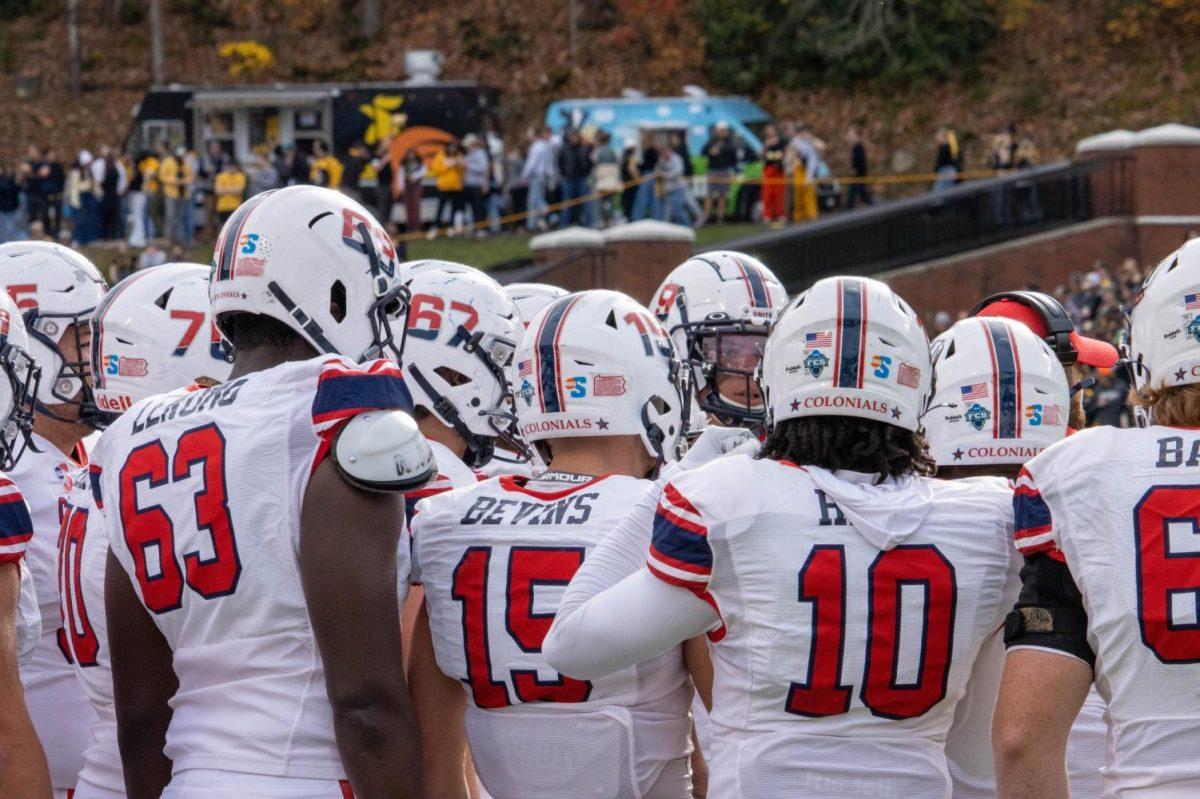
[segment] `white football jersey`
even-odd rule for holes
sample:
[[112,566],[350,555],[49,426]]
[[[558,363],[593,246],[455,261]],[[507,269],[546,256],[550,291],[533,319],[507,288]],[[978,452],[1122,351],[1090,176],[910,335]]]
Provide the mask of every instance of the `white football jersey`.
[[911,477],[873,485],[877,476],[799,467],[789,463],[734,454],[673,478],[664,489],[656,512],[648,566],[661,580],[688,589],[713,606],[722,621],[709,634],[714,670],[710,795],[753,799],[788,795],[818,798],[950,797],[950,782],[942,746],[981,643],[999,627],[1008,609],[1003,601],[1011,557],[1004,540],[1011,528],[1011,491],[993,482],[960,482]]
[[1107,704],[1110,723],[1109,757],[1104,774],[1104,793],[1128,797],[1193,797],[1200,794],[1200,764],[1194,756],[1200,741],[1200,631],[1200,431],[1154,426],[1144,429],[1097,428],[1085,430],[1053,446],[1029,462],[1018,481],[1015,500],[1018,548],[1027,555],[1059,547],[1080,592],[1088,619],[1088,641],[1096,656],[1093,682]]
[[[104,601],[104,582],[109,546],[103,513],[93,502],[91,475],[100,471],[102,465],[94,461],[89,467],[82,467],[69,474],[64,485],[69,491],[65,497],[59,544],[60,623],[63,630],[63,640],[78,679],[97,717],[84,752],[77,793],[86,794],[85,786],[119,794],[125,791],[124,777],[118,748]],[[94,454],[99,455],[104,451],[101,445]]]
[[8,475],[24,495],[32,520],[34,533],[25,557],[33,579],[41,623],[41,636],[28,661],[21,668],[27,706],[47,757],[53,788],[61,790],[74,788],[83,762],[83,755],[96,717],[73,673],[68,659],[59,612],[58,565],[58,542],[68,474],[87,463],[87,453],[80,444],[69,458],[46,439],[35,433],[32,437],[32,444]]
[[[551,472],[534,481],[507,475],[421,501],[413,525],[413,577],[424,585],[436,657],[441,671],[463,683],[469,698],[466,728],[478,775],[487,791],[495,797],[530,799],[655,796],[655,782],[689,753],[691,687],[678,646],[656,659],[592,682],[564,677],[546,666],[540,650],[567,584],[589,553],[653,483],[622,475],[588,479]],[[687,781],[676,781],[679,791],[686,792]]]
[[287,363],[206,389],[191,387],[141,401],[123,414],[99,441],[99,502],[105,509],[110,548],[172,649],[179,682],[164,751],[177,773],[194,768],[311,779],[341,779],[344,771],[334,738],[332,713],[300,578],[299,545],[301,507],[310,476],[324,455],[338,423],[368,409],[412,407],[398,367],[380,360],[359,367],[334,356],[306,361]]
[[36,590],[25,556],[33,531],[32,522],[27,505],[17,486],[7,477],[0,473],[0,566],[12,564],[18,569],[20,582],[18,603],[15,621],[17,638],[19,664],[23,669],[31,657],[40,637],[41,623]]

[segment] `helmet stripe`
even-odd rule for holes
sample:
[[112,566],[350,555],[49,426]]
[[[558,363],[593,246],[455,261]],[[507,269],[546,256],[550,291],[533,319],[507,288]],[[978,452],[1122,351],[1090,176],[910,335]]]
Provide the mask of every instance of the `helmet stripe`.
[[242,229],[251,211],[267,193],[256,196],[245,202],[235,211],[223,229],[224,238],[219,242],[219,254],[216,279],[218,281],[231,279],[234,275],[234,260]]
[[537,335],[538,374],[539,378],[542,413],[557,413],[566,409],[560,391],[560,373],[558,353],[558,344],[563,322],[571,306],[579,299],[579,295],[572,295],[556,301],[543,319]]
[[1015,345],[1009,328],[1004,322],[994,319],[986,319],[987,337],[993,372],[993,409],[994,413],[993,434],[995,438],[1015,438],[1019,436],[1019,371]]
[[752,266],[735,257],[734,259],[738,266],[747,289],[750,300],[750,307],[765,308],[770,308],[770,299],[762,275]]
[[860,280],[851,278],[838,280],[839,309],[837,330],[838,336],[835,358],[837,366],[835,386],[845,388],[862,388],[862,368],[865,350],[865,337],[867,316],[865,288]]

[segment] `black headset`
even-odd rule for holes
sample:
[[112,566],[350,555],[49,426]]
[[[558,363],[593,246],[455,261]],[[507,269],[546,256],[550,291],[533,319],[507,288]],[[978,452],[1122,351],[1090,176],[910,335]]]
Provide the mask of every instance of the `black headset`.
[[975,305],[968,316],[976,316],[986,306],[998,301],[1006,300],[1018,303],[1034,310],[1044,322],[1047,332],[1043,339],[1055,353],[1061,365],[1068,366],[1076,364],[1078,360],[1078,352],[1070,340],[1071,334],[1075,332],[1075,326],[1070,316],[1060,302],[1051,296],[1042,292],[1023,290],[996,293],[985,298]]

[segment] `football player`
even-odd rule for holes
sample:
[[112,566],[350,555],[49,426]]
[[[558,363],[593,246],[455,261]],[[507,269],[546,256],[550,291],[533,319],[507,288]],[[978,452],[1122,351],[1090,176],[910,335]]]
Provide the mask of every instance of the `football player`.
[[404,377],[412,393],[417,424],[433,450],[439,467],[438,478],[420,491],[408,494],[409,509],[420,499],[478,481],[476,470],[490,461],[498,441],[511,451],[520,451],[512,413],[508,381],[505,372],[522,330],[521,317],[514,303],[496,281],[477,269],[448,261],[426,260],[401,263],[399,276],[412,295],[405,348]]
[[[194,391],[223,382],[230,372],[230,353],[210,319],[208,292],[210,267],[197,264],[177,263],[140,271],[117,284],[100,303],[91,321],[91,352],[95,399],[101,408],[124,409],[147,397],[192,385]],[[89,475],[105,467],[94,458],[91,464],[69,474],[59,544],[60,612],[65,644],[81,684],[98,717],[85,753],[73,799],[125,799],[125,783],[118,749],[104,608],[104,580],[109,547],[102,511],[93,504]]]
[[[524,328],[528,327],[529,321],[545,306],[568,293],[565,289],[553,285],[537,283],[515,283],[503,286],[505,291],[515,304]],[[531,477],[537,471],[544,469],[544,464],[540,463],[536,453],[526,446],[527,452],[514,452],[502,444],[497,447],[492,460],[477,470],[484,476],[493,477],[505,474],[514,474],[525,477]],[[505,371],[511,390],[516,391],[526,378],[518,379],[515,363],[510,363]]]
[[404,678],[397,586],[404,490],[421,485],[436,472],[432,454],[407,412],[412,403],[398,367],[407,292],[398,279],[395,251],[386,233],[362,206],[338,192],[311,186],[295,186],[254,196],[229,217],[218,239],[209,291],[213,318],[235,350],[229,380],[211,388],[190,387],[138,401],[113,423],[97,445],[101,471],[90,479],[109,534],[105,603],[118,738],[129,799],[164,796],[179,799],[221,796],[403,797],[420,795],[418,736]]
[[97,268],[83,256],[61,245],[41,242],[11,242],[0,246],[0,282],[23,316],[30,343],[30,353],[43,373],[36,397],[36,410],[31,448],[8,474],[29,502],[34,532],[26,558],[36,589],[41,619],[41,639],[22,675],[28,707],[48,759],[55,796],[61,799],[74,787],[95,716],[68,663],[58,611],[57,548],[61,496],[66,493],[65,477],[88,461],[84,439],[102,426],[90,384],[88,322],[106,287]]
[[[998,481],[1004,486],[1012,486],[1023,463],[1066,435],[1070,399],[1065,373],[1052,349],[1023,324],[998,317],[962,319],[932,343],[935,389],[929,410],[923,418],[931,453],[938,465],[938,477],[946,479],[976,478]],[[996,787],[991,742],[992,719],[1004,658],[1003,632],[999,627],[988,638],[976,660],[963,699],[958,703],[946,745],[955,799],[996,799]],[[1099,770],[1084,757],[1072,781],[1078,796],[1099,797]],[[1019,589],[1020,557],[1013,548],[1004,605],[1015,603]]]
[[1164,260],[1147,278],[1130,314],[1129,352],[1141,408],[1150,423],[1145,429],[1094,428],[1079,432],[1028,462],[1018,479],[1015,497],[1016,542],[1025,559],[1021,597],[1006,625],[1007,656],[995,718],[993,737],[1000,794],[1004,797],[1066,797],[1068,790],[1064,759],[1070,727],[1093,684],[1106,702],[1111,726],[1102,795],[1129,797],[1180,797],[1200,794],[1200,765],[1190,754],[1200,743],[1200,705],[1193,690],[1200,676],[1200,642],[1196,609],[1200,580],[1195,533],[1200,523],[1200,437],[1200,328],[1194,300],[1200,288],[1200,242],[1192,241]]
[[670,479],[647,526],[653,528],[648,567],[580,603],[569,586],[543,651],[551,667],[576,680],[594,679],[650,657],[706,631],[714,664],[711,794],[723,797],[950,797],[943,743],[976,654],[1001,620],[1009,554],[1004,538],[1012,519],[1004,512],[1012,493],[996,484],[937,481],[918,423],[930,390],[931,367],[928,340],[913,310],[881,282],[843,276],[820,281],[790,303],[777,320],[764,348],[761,383],[772,427],[758,457],[731,454]]
[[[40,640],[41,623],[36,589],[23,559],[33,533],[32,518],[17,485],[0,474],[0,708],[0,763],[0,795],[17,799],[45,799],[52,791],[45,755],[28,712],[18,663],[23,668]],[[41,372],[32,360],[27,332],[13,299],[0,293],[0,421],[0,467],[9,471],[27,448],[32,430],[35,399]]]
[[[547,799],[566,796],[689,797],[689,708],[693,693],[678,646],[595,682],[563,678],[539,654],[562,589],[595,546],[651,485],[649,478],[663,462],[675,459],[683,425],[682,369],[666,332],[646,309],[622,293],[598,290],[567,295],[551,303],[532,320],[515,358],[531,365],[530,389],[519,394],[515,404],[523,438],[537,446],[549,469],[531,480],[510,474],[422,501],[413,522],[414,576],[424,583],[428,614],[413,638],[431,647],[437,664],[459,699],[417,693],[418,706],[434,705],[421,719],[466,713],[466,730],[477,773],[487,791],[498,799]],[[460,779],[453,768],[429,790],[435,796]],[[438,751],[437,729],[423,729],[429,749]]]
[[730,251],[714,251],[694,256],[671,271],[657,291],[652,308],[675,342],[676,347],[691,368],[693,434],[698,436],[703,421],[722,426],[761,430],[766,412],[754,376],[761,359],[763,346],[770,326],[787,302],[787,293],[776,276],[758,260],[746,254]]

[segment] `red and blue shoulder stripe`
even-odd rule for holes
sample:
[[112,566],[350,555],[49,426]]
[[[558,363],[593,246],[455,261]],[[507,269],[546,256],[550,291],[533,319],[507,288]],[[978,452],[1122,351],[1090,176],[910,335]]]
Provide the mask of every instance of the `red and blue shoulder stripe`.
[[323,425],[349,418],[363,411],[376,410],[399,410],[411,412],[413,408],[412,398],[398,366],[388,361],[378,360],[359,366],[353,366],[340,359],[331,359],[322,366],[312,407],[312,416],[315,424]]
[[1027,556],[1042,552],[1048,552],[1055,549],[1056,545],[1050,509],[1043,499],[1027,469],[1022,468],[1015,485],[1013,496],[1016,546],[1021,553]]
[[33,534],[32,521],[25,501],[18,488],[6,477],[0,477],[0,564],[20,561]]

